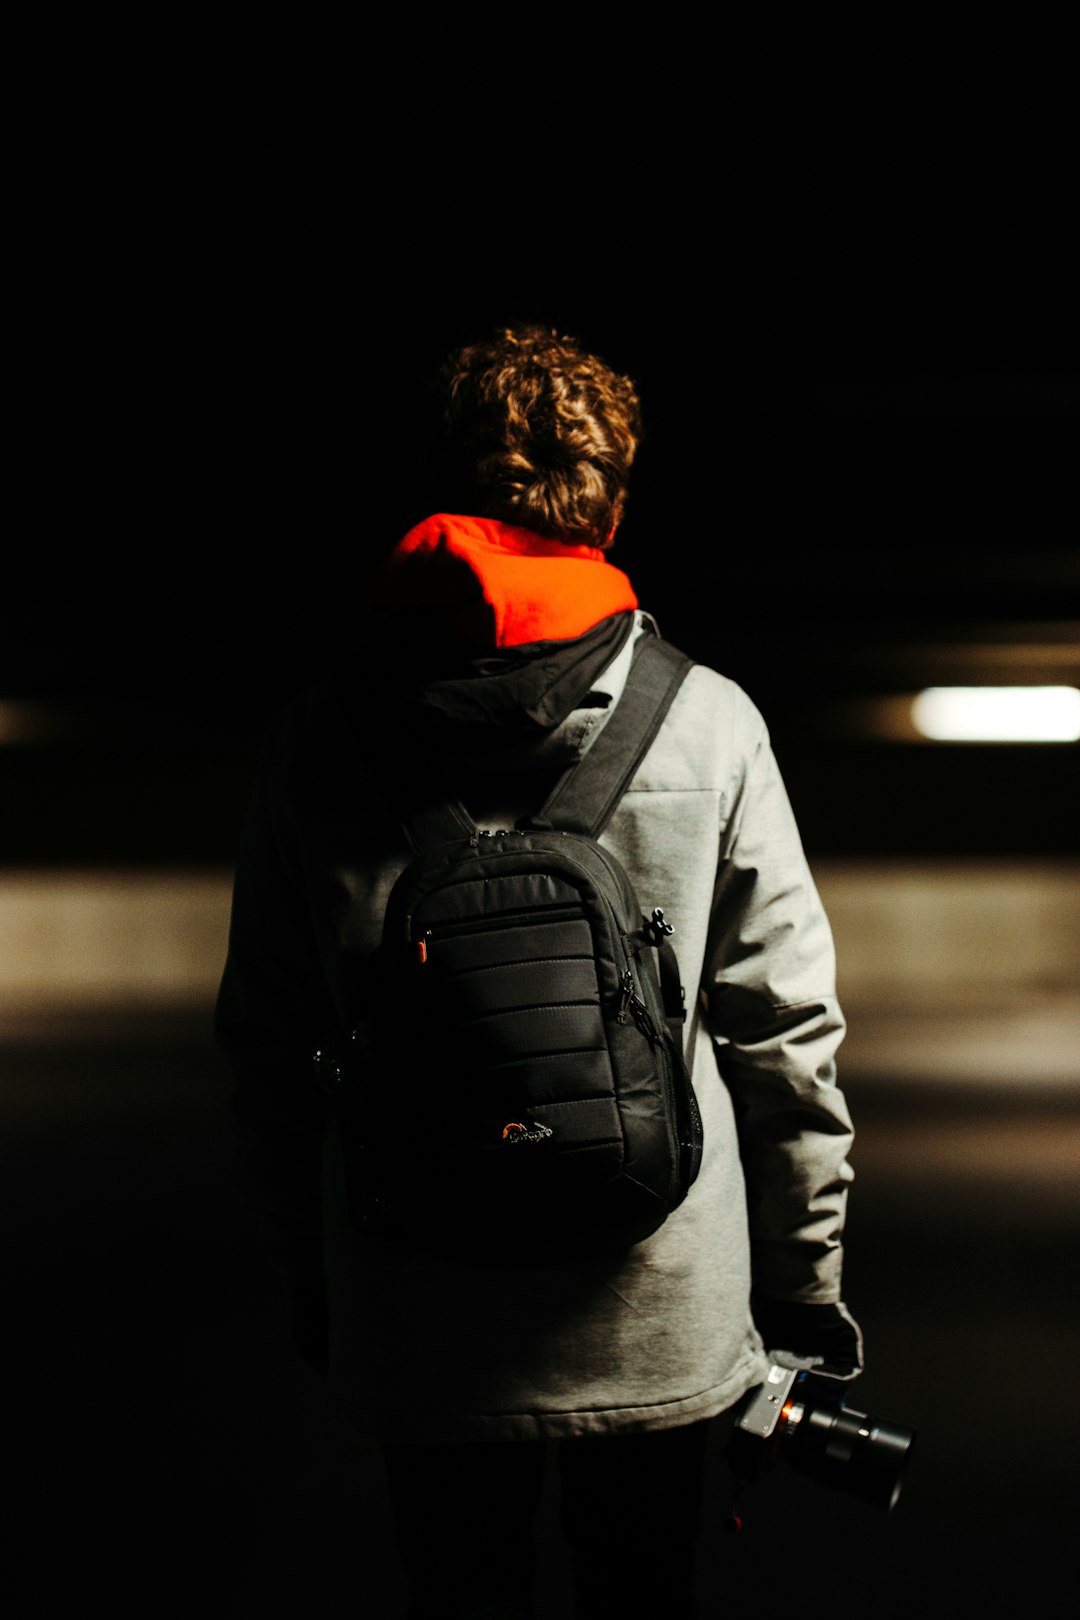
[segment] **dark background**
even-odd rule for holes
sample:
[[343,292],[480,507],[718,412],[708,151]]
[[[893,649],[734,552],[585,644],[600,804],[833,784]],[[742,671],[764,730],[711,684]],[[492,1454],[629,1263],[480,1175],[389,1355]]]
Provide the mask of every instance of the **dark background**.
[[[3,750],[3,862],[8,868],[229,866],[267,722],[339,637],[364,638],[367,571],[425,509],[420,429],[426,380],[446,349],[505,318],[538,317],[575,334],[640,383],[647,431],[615,557],[671,639],[742,683],[765,712],[811,856],[1055,858],[1077,855],[1076,748],[891,745],[844,729],[832,704],[947,679],[958,647],[986,680],[1008,646],[1024,680],[1052,667],[1075,684],[1079,587],[1076,509],[1076,163],[1069,124],[1076,25],[971,6],[674,6],[635,22],[622,7],[467,7],[318,49],[290,37],[94,36],[58,84],[41,86],[47,168],[22,247],[32,289],[16,319],[31,352],[16,443],[29,514],[0,599],[0,698],[35,706],[37,730]],[[15,1107],[4,1178],[15,1196],[14,1295],[40,1374],[20,1387],[39,1440],[24,1499],[47,1546],[34,1571],[78,1592],[89,1568],[101,1595],[159,1613],[219,1600],[229,1613],[322,1612],[393,1567],[376,1464],[340,1474],[318,1388],[290,1360],[279,1294],[232,1189],[207,1028],[166,1022],[4,1047]],[[1075,1509],[1075,1448],[1058,1421],[1076,1325],[1060,1307],[1075,1256],[1075,1215],[1060,1185],[943,1181],[918,1198],[887,1143],[921,1109],[930,1129],[1063,1132],[1076,1128],[1069,1098],[992,1106],[867,1087],[858,1118],[875,1163],[848,1246],[851,1287],[873,1344],[864,1403],[920,1429],[926,1462],[891,1520],[777,1480],[725,1580],[730,1612],[751,1611],[814,1570],[828,1589],[898,1614],[934,1590],[954,1601],[1026,1600],[1050,1585]]]
[[[880,745],[834,724],[829,700],[945,681],[949,647],[1067,641],[1080,601],[1075,490],[1077,193],[1069,84],[1077,27],[1045,17],[1001,19],[979,7],[688,7],[635,23],[614,9],[478,7],[429,22],[371,27],[349,47],[315,50],[286,39],[96,38],[53,130],[59,183],[41,201],[54,252],[40,256],[41,353],[30,382],[42,475],[33,492],[34,521],[3,606],[0,689],[67,708],[51,748],[9,751],[6,860],[229,861],[262,728],[335,641],[365,636],[365,573],[436,498],[424,479],[423,431],[432,369],[450,347],[506,318],[537,317],[574,333],[639,382],[647,430],[616,555],[668,636],[743,684],[766,713],[812,853],[1075,851],[1071,749],[1025,749],[1022,792],[1012,751]],[[56,808],[74,770],[82,814]],[[1076,678],[1033,662],[1015,678]]]

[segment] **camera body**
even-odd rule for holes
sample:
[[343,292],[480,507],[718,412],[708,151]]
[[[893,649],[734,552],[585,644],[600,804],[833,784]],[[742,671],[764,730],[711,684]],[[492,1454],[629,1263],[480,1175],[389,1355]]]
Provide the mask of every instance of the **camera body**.
[[773,1362],[763,1382],[746,1394],[737,1412],[725,1456],[741,1483],[757,1483],[775,1462],[782,1461],[830,1486],[890,1512],[898,1501],[915,1431],[854,1410],[836,1398],[836,1381]]

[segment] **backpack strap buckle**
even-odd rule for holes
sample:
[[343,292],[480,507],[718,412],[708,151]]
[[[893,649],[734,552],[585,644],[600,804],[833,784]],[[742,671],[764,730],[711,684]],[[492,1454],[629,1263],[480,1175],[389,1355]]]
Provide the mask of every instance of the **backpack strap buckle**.
[[645,928],[650,938],[652,944],[658,947],[670,936],[674,933],[674,925],[665,921],[663,907],[655,907],[650,918],[645,921]]

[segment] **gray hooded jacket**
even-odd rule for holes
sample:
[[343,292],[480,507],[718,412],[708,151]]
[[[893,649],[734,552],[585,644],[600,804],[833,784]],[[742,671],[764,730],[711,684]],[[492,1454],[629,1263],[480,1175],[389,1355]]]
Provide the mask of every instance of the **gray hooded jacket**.
[[[629,872],[646,913],[659,904],[673,924],[683,982],[698,993],[686,1035],[705,1134],[701,1170],[687,1197],[653,1236],[613,1261],[492,1272],[357,1235],[346,1219],[340,1155],[333,1122],[320,1113],[310,1076],[310,1055],[331,1019],[348,1021],[350,975],[378,941],[387,893],[411,854],[391,822],[378,823],[359,840],[347,809],[291,802],[278,784],[257,799],[240,869],[218,1025],[237,1077],[234,1107],[243,1156],[272,1222],[291,1233],[282,1254],[293,1279],[323,1268],[330,1302],[330,1388],[346,1437],[405,1440],[536,1439],[670,1427],[720,1414],[763,1377],[767,1359],[749,1310],[750,1287],[775,1300],[839,1302],[851,1121],[834,1070],[844,1024],[836,1001],[833,944],[762,717],[741,688],[707,667],[695,664],[601,839]],[[612,708],[577,709],[528,756],[588,746]],[[633,636],[595,685],[617,704],[632,657]],[[316,1138],[321,1146],[321,1237],[298,1189],[315,1174],[311,1158]],[[480,826],[506,826],[529,805],[485,805]],[[635,634],[653,628],[639,611]]]

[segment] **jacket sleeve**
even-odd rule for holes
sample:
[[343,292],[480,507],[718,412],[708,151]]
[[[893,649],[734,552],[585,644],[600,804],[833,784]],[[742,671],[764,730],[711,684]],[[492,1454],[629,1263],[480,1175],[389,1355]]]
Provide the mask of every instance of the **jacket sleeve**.
[[294,1292],[322,1287],[321,1156],[328,1101],[313,1079],[312,1053],[335,1025],[335,1014],[321,970],[287,803],[273,751],[268,750],[254,791],[235,871],[227,955],[215,1011],[215,1035],[231,1074],[229,1118],[240,1181],[269,1248]]
[[767,1298],[814,1303],[837,1303],[841,1294],[842,1235],[851,1170],[847,1161],[853,1133],[847,1104],[836,1082],[836,1053],[846,1027],[835,994],[835,956],[830,928],[805,858],[799,833],[763,720],[748,698],[735,721],[736,771],[720,851],[703,985],[705,1018],[716,1043],[718,1064],[733,1099],[746,1182],[754,1291]]

